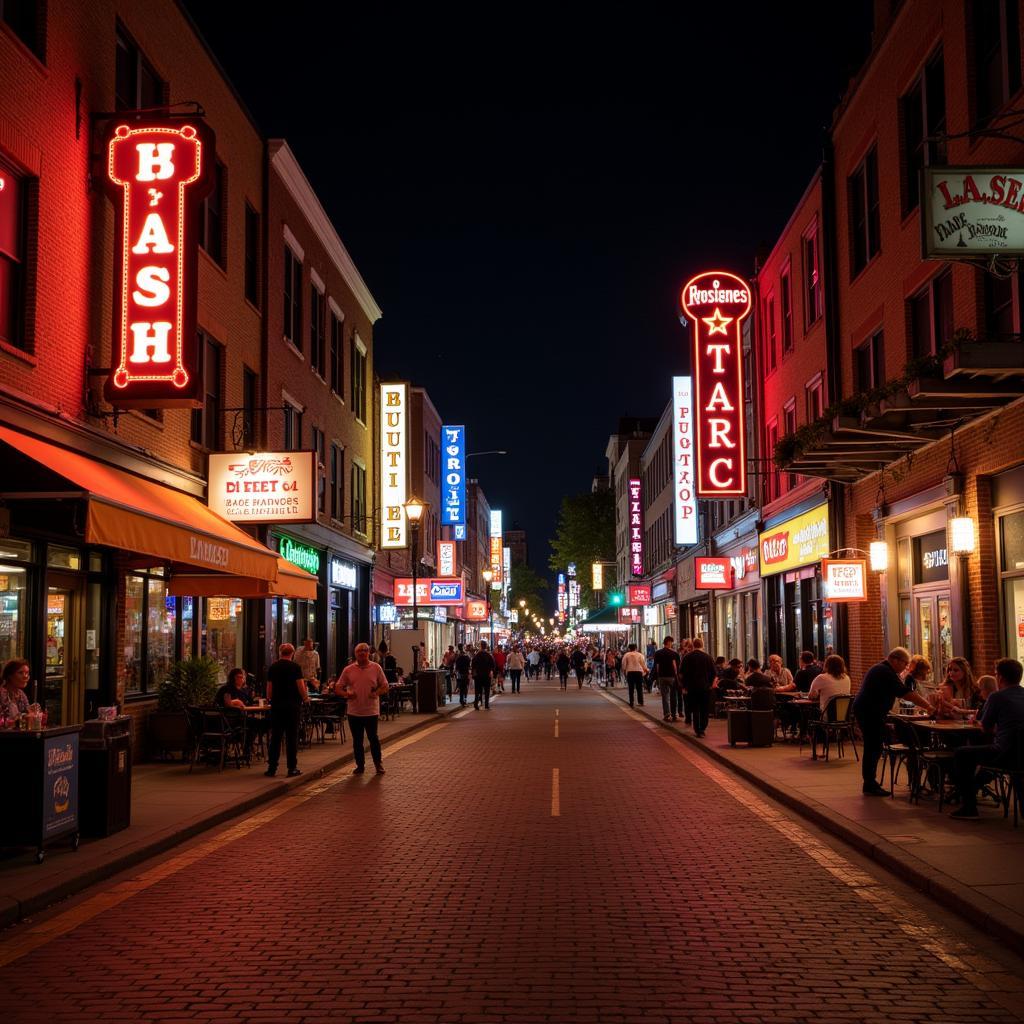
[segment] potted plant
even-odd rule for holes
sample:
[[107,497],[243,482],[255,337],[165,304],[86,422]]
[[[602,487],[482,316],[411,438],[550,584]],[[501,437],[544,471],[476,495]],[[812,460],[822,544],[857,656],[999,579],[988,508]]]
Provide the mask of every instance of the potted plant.
[[219,663],[210,656],[186,658],[175,663],[168,678],[160,685],[157,695],[157,708],[148,717],[147,724],[152,749],[159,758],[173,752],[185,754],[190,747],[186,707],[211,703],[219,684]]

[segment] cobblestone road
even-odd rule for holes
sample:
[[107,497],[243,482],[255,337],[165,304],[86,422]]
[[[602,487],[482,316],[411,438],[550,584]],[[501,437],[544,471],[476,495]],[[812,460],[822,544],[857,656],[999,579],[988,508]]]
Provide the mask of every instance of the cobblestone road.
[[1021,963],[791,817],[694,751],[596,691],[526,683],[523,691],[385,748],[387,776],[333,776],[0,935],[0,1019],[12,1022],[133,1021],[342,1021],[413,1024],[571,1022],[1012,1021],[1024,1003]]

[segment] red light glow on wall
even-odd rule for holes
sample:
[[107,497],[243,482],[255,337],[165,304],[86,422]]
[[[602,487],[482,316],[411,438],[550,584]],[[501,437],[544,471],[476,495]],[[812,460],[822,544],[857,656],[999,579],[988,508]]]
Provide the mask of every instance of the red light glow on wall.
[[692,330],[696,435],[697,496],[711,498],[726,498],[746,495],[746,468],[742,338],[741,327],[751,308],[751,292],[748,282],[726,270],[701,273],[691,279],[682,290],[681,304]]
[[107,136],[107,185],[117,212],[112,368],[105,386],[105,398],[114,405],[150,407],[191,406],[201,401],[203,386],[196,335],[196,299],[198,206],[212,185],[213,136],[203,123],[162,121],[155,123],[117,124]]

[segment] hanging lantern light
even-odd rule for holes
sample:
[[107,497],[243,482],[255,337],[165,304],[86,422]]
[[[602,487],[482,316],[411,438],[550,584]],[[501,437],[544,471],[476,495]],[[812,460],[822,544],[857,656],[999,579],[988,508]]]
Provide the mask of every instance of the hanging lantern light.
[[960,515],[950,520],[949,526],[950,548],[952,554],[958,556],[966,556],[974,553],[975,547],[975,525],[973,519],[967,516]]
[[875,572],[885,572],[888,568],[889,558],[888,545],[885,540],[871,542],[869,552],[871,569]]

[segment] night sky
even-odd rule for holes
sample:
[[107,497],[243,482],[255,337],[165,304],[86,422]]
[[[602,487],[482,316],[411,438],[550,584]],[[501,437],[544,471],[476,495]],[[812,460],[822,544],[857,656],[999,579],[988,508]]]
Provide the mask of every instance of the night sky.
[[264,131],[288,140],[383,312],[374,334],[377,371],[423,384],[446,422],[465,422],[471,451],[503,447],[511,454],[470,463],[493,506],[529,532],[531,564],[544,573],[561,496],[588,489],[620,414],[658,416],[669,396],[669,377],[688,365],[677,309],[678,288],[690,274],[716,264],[748,275],[759,248],[770,248],[820,160],[822,132],[848,79],[868,50],[871,2],[704,5],[726,17],[696,13],[688,3],[673,18],[621,4],[600,15],[580,4],[575,14],[485,4],[461,13],[434,5],[410,14],[399,5],[284,4],[271,19],[239,14],[236,5],[189,1],[185,4]]

